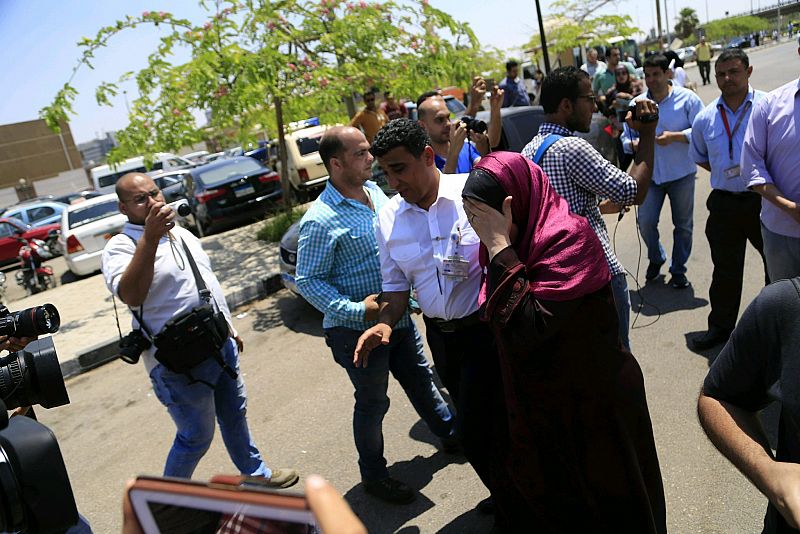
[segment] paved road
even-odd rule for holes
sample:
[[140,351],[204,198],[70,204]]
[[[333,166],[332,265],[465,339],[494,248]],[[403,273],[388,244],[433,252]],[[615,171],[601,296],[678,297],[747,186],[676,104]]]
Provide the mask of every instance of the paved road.
[[[342,491],[373,532],[488,532],[492,522],[470,510],[486,494],[473,472],[458,459],[439,452],[396,383],[389,392],[393,402],[384,426],[391,472],[421,490],[422,498],[409,507],[389,507],[367,497],[358,485],[356,458],[351,436],[352,389],[344,373],[333,362],[321,336],[320,315],[299,299],[283,292],[239,310],[236,324],[247,343],[242,363],[250,397],[249,416],[256,439],[272,466],[295,466],[304,473],[323,473]],[[660,281],[647,285],[634,300],[643,304],[631,335],[634,352],[643,367],[666,491],[670,532],[759,532],[765,499],[710,446],[697,423],[695,397],[716,349],[699,355],[687,349],[687,339],[705,329],[711,262],[703,231],[707,212],[703,205],[708,192],[708,174],[700,171],[697,184],[694,250],[688,266],[693,288],[677,292]],[[120,531],[119,501],[124,480],[140,473],[159,473],[171,440],[172,422],[153,394],[142,368],[116,362],[67,381],[72,404],[49,411],[39,410],[40,420],[52,427],[62,446],[80,509],[89,517],[98,532]],[[800,66],[795,44],[791,43],[752,52],[755,88],[771,89],[794,78]],[[616,226],[614,217],[608,220],[622,262],[643,282],[645,265],[631,212]],[[195,474],[200,478],[234,470],[218,438]],[[763,275],[757,256],[750,250],[743,299],[748,303],[759,291]],[[700,87],[700,96],[707,102],[717,95],[714,86]],[[666,222],[661,226],[666,248],[671,248],[671,230]],[[696,69],[689,69],[690,78],[700,80]]]

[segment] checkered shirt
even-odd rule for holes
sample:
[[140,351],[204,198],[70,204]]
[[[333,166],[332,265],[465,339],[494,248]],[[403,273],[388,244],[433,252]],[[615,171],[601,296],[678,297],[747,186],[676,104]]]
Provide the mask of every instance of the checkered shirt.
[[532,160],[538,148],[550,133],[564,136],[547,150],[540,164],[555,189],[568,203],[572,212],[585,217],[601,241],[609,267],[612,276],[623,273],[624,269],[618,260],[611,245],[606,225],[598,207],[599,200],[607,198],[616,203],[627,205],[633,204],[637,191],[637,184],[631,176],[613,165],[603,157],[584,139],[574,136],[572,132],[559,125],[545,122],[541,125],[538,133],[522,151],[523,155]]
[[[302,218],[297,251],[296,282],[298,290],[305,299],[324,314],[323,328],[344,327],[356,330],[364,330],[374,325],[377,321],[365,321],[364,297],[381,292],[381,270],[376,236],[377,212],[388,200],[385,194],[372,182],[367,182],[364,187],[372,202],[372,207],[352,199],[345,198],[329,181],[324,190]],[[407,313],[395,328],[411,326]]]

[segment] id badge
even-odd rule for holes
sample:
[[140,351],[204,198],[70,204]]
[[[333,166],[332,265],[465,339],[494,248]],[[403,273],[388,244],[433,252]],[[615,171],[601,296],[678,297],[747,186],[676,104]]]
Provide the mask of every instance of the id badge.
[[443,260],[443,275],[455,281],[463,281],[468,278],[469,270],[469,262],[459,255],[452,255]]
[[740,175],[740,165],[736,165],[723,170],[724,178],[729,179],[738,178]]

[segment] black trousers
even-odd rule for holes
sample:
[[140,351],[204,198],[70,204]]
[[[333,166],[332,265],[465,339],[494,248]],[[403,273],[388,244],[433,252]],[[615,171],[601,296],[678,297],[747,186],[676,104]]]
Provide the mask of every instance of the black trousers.
[[456,431],[467,459],[487,488],[491,491],[491,459],[492,441],[496,425],[505,423],[505,414],[503,409],[500,372],[493,335],[488,324],[483,322],[457,329],[453,332],[445,332],[429,317],[423,316],[426,327],[426,338],[431,351],[436,371],[453,400],[456,408]]
[[711,306],[708,322],[709,329],[718,329],[730,332],[735,326],[739,310],[742,290],[746,245],[748,240],[761,256],[764,267],[765,285],[769,282],[766,271],[760,222],[761,196],[756,193],[750,192],[737,194],[715,189],[710,193],[706,204],[709,211],[709,215],[706,226],[706,235],[710,245],[713,267],[712,281],[709,293]]
[[696,61],[703,83],[703,84],[710,83],[710,61]]

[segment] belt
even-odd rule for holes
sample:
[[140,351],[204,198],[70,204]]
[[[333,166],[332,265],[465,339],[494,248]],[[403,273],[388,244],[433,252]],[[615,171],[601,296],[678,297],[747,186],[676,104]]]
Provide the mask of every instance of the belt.
[[731,196],[743,198],[756,196],[760,196],[758,193],[751,191],[734,192],[720,189],[712,189],[715,193],[727,196]]
[[426,318],[442,332],[449,333],[455,332],[463,328],[469,327],[474,325],[480,323],[479,311],[475,312],[462,318],[448,320],[426,316]]

